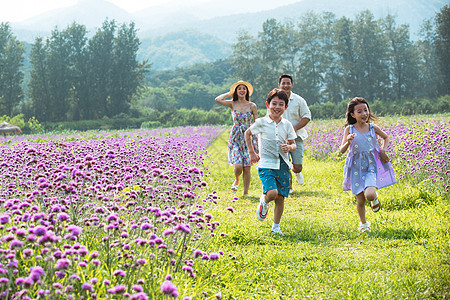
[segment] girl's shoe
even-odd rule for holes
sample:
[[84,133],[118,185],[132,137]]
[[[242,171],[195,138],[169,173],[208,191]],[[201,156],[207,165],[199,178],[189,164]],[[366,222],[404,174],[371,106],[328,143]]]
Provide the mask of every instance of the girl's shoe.
[[371,201],[371,207],[373,212],[378,212],[381,208],[381,204],[378,199],[377,197],[375,200]]
[[231,191],[234,193],[236,193],[238,189],[238,186],[233,183],[231,187]]
[[370,232],[370,222],[365,221],[367,222],[363,224],[361,223],[360,222],[359,226],[362,232]]

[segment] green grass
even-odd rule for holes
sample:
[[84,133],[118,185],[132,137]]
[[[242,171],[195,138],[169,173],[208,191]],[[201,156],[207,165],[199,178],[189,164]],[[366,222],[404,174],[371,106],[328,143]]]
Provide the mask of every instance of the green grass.
[[[215,293],[220,292],[223,299],[450,299],[450,238],[449,224],[450,206],[448,197],[437,196],[431,201],[427,200],[411,209],[394,203],[403,203],[406,196],[411,201],[420,202],[420,190],[409,182],[401,182],[378,191],[380,200],[390,204],[375,215],[367,205],[366,217],[372,224],[372,233],[361,233],[358,229],[359,220],[356,209],[354,196],[341,190],[343,162],[333,160],[315,161],[305,158],[304,169],[305,185],[301,186],[294,182],[294,192],[286,200],[281,226],[284,236],[270,234],[273,217],[273,205],[265,222],[257,221],[255,212],[261,191],[261,185],[256,170],[252,167],[252,178],[249,197],[242,197],[242,182],[238,192],[234,195],[229,189],[233,181],[233,167],[227,164],[227,140],[229,131],[225,131],[208,149],[209,157],[204,166],[209,170],[207,193],[215,190],[220,198],[212,213],[221,224],[219,232],[227,233],[227,237],[216,239],[216,247],[224,251],[230,258],[221,260],[213,265],[209,274],[214,274],[214,280],[208,281],[206,290]],[[234,207],[234,214],[225,209],[230,206]],[[233,197],[240,197],[233,203]]]

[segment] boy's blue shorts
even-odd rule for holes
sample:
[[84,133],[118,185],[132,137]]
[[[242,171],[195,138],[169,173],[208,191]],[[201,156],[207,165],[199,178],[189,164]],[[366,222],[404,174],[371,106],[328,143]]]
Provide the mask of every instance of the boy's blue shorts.
[[285,197],[288,197],[290,188],[290,170],[288,166],[280,156],[280,170],[275,169],[261,168],[258,169],[258,173],[262,183],[263,187],[263,193],[266,194],[270,190],[277,189],[279,194]]

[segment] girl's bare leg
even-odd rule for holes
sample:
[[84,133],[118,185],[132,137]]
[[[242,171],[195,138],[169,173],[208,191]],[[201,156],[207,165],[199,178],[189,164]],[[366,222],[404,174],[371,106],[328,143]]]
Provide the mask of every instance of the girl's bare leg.
[[356,195],[356,201],[357,211],[360,218],[360,222],[363,224],[367,223],[366,222],[365,211],[365,205],[366,199],[364,193],[365,192],[362,192]]

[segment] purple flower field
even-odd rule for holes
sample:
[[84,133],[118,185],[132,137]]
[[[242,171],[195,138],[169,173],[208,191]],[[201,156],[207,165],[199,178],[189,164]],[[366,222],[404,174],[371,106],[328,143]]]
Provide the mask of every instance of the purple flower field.
[[65,135],[18,136],[5,138],[0,146],[0,299],[123,299],[157,299],[176,296],[180,293],[179,282],[196,277],[196,265],[203,263],[212,263],[220,258],[224,253],[215,249],[209,253],[205,241],[212,236],[220,224],[214,220],[212,215],[204,212],[205,205],[217,203],[218,197],[214,191],[201,200],[199,193],[206,184],[202,164],[207,155],[206,148],[221,132],[221,127],[187,127],[179,128],[106,133],[92,133]]
[[[410,180],[414,182],[420,182],[428,180],[450,192],[450,121],[448,117],[430,117],[394,118],[384,119],[377,123],[390,137],[389,155],[392,157],[392,162],[398,180]],[[337,158],[341,160],[345,160],[345,155],[340,155],[339,148],[341,141],[344,127],[343,126],[344,121],[319,121],[313,123],[308,129],[310,136],[305,142],[305,148],[306,154],[316,159]]]

